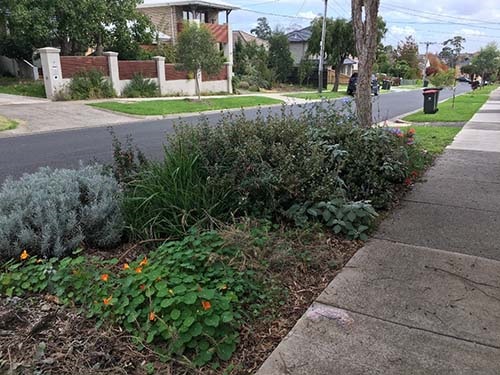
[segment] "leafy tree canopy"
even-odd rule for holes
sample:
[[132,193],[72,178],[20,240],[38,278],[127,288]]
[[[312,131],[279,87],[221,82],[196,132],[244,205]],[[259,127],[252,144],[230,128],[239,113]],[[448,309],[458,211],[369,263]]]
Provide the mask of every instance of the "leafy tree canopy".
[[293,67],[293,59],[289,47],[288,39],[286,35],[282,32],[275,32],[269,39],[269,51],[268,66],[274,71],[276,79],[280,82],[285,82],[290,74]]
[[113,46],[117,46],[123,50],[134,48],[140,43],[152,42],[153,28],[148,18],[138,12],[136,8],[142,0],[3,0],[0,4],[0,34],[0,53],[12,57],[31,59],[33,53],[36,49],[49,46],[60,47],[63,55],[81,54],[91,47],[96,49],[96,53],[100,54],[104,49]]
[[270,26],[266,17],[261,17],[257,19],[257,26],[249,31],[257,37],[262,39],[267,40],[272,36],[272,30]]
[[[179,34],[177,42],[176,53],[178,64],[178,68],[194,73],[201,71],[210,75],[219,73],[225,61],[225,58],[218,49],[214,36],[208,28],[203,25],[199,25],[195,23],[185,23],[182,32]],[[200,89],[198,79],[196,87],[198,97],[200,97]]]

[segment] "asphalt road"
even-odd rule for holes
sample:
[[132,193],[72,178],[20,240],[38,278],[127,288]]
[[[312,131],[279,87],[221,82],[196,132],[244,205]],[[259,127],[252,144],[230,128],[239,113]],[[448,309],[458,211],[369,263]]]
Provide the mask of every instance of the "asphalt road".
[[[108,163],[112,158],[111,136],[108,129],[104,127],[55,132],[0,139],[0,182],[4,180],[7,176],[18,177],[25,173],[32,172],[43,166],[59,167],[77,167],[80,162],[87,163],[93,161]],[[145,121],[113,126],[114,132],[119,138],[124,139],[127,135],[131,135],[135,144],[149,156],[155,158],[161,157],[166,134],[172,132],[174,123],[179,120],[167,119],[163,120]],[[374,97],[373,111],[375,120],[380,121],[392,119],[422,107],[423,99],[420,90],[404,92],[394,92]],[[457,93],[462,93],[470,90],[469,85],[461,83],[457,88]],[[249,109],[244,111],[247,117],[254,117],[258,114],[256,109]],[[450,97],[453,93],[449,90],[443,90],[440,95],[440,100]],[[261,109],[263,113],[282,111],[279,107]],[[206,117],[212,122],[216,122],[221,114],[212,114]],[[183,121],[190,122],[200,121],[198,116],[184,118]],[[304,108],[294,107],[292,111],[300,111]]]

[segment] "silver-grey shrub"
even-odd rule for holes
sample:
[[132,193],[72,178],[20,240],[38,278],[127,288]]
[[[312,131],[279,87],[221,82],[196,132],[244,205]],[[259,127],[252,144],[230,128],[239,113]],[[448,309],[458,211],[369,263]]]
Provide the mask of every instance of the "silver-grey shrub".
[[0,188],[0,258],[17,257],[25,248],[30,254],[47,257],[68,255],[83,244],[93,247],[103,248],[115,245],[120,241],[124,225],[121,209],[122,193],[116,180],[103,170],[103,166],[93,165],[74,170],[65,169],[55,170],[48,168],[42,168],[36,173],[26,174],[19,180],[8,179]]

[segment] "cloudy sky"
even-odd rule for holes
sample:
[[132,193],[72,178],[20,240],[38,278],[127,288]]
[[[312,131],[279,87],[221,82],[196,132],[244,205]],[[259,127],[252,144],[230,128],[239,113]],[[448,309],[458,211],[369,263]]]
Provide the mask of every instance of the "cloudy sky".
[[[412,35],[419,42],[436,42],[440,43],[456,35],[460,35],[466,38],[465,50],[472,53],[491,41],[500,44],[500,0],[400,0],[381,0],[380,15],[386,20],[389,31],[386,36],[385,43],[395,45],[408,35]],[[253,28],[258,17],[267,17],[270,23],[274,27],[278,25],[285,29],[291,29],[309,25],[311,19],[323,11],[324,0],[224,0],[243,9],[232,13],[230,21],[234,29],[240,29],[248,31]],[[350,0],[328,0],[328,16],[350,18]],[[441,51],[442,46],[434,45],[429,48],[431,52]],[[425,51],[425,46],[421,46],[421,52]]]

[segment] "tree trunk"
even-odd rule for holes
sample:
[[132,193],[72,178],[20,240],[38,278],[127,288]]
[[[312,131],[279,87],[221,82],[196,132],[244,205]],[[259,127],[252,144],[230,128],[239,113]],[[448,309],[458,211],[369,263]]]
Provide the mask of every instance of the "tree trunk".
[[99,33],[97,35],[97,40],[95,54],[97,56],[103,56],[104,49],[102,41],[102,35],[103,34]]
[[343,59],[341,62],[337,63],[337,64],[334,69],[335,73],[334,85],[332,91],[334,92],[338,92],[340,77],[340,73],[343,63]]
[[371,78],[373,66],[376,57],[377,39],[377,20],[380,0],[352,0],[352,13],[353,25],[356,43],[356,48],[359,61],[358,68],[358,76],[356,94],[356,101],[357,113],[360,125],[367,128],[372,126],[373,121],[372,112],[371,89]]
[[196,72],[195,76],[195,80],[196,94],[198,98],[199,101],[201,101],[201,94],[200,81],[202,76],[202,72],[199,68]]

